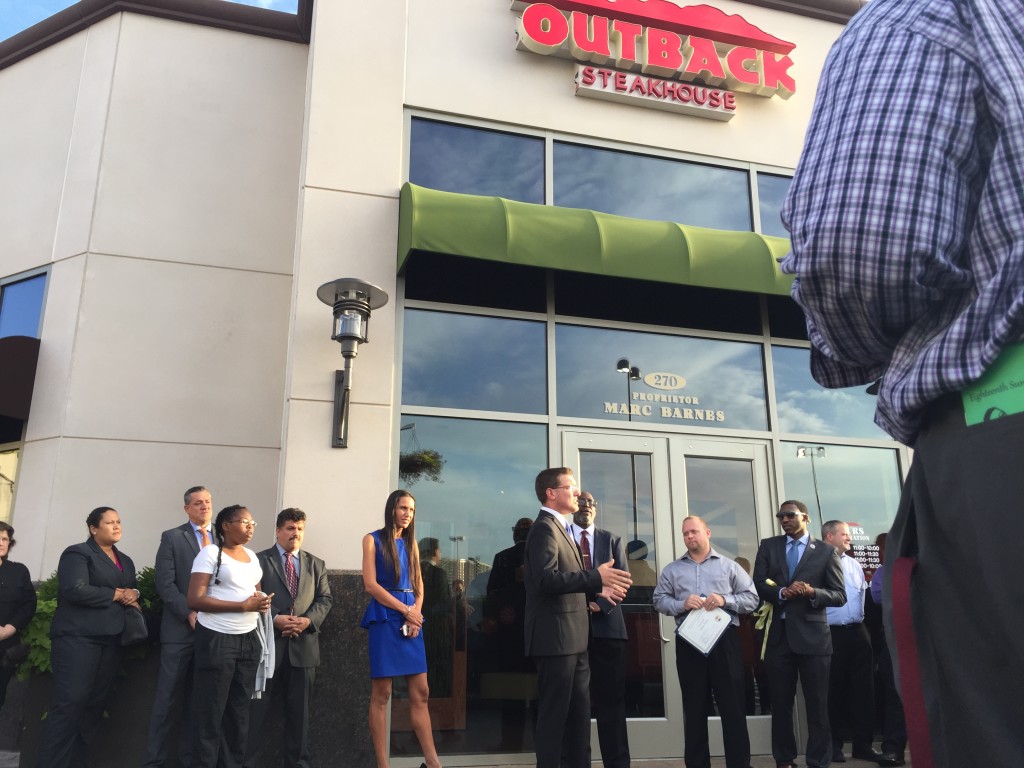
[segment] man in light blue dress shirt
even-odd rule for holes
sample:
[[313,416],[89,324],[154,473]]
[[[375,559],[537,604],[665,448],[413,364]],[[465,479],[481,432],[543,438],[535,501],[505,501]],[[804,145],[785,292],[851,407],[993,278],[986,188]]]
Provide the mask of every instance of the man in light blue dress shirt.
[[869,586],[860,563],[850,555],[851,539],[849,525],[833,519],[822,526],[822,537],[825,542],[835,547],[840,556],[847,599],[846,605],[825,608],[833,645],[829,678],[829,718],[832,734],[833,762],[845,762],[846,758],[842,750],[844,740],[852,740],[852,753],[855,758],[879,762],[882,756],[872,746],[874,718],[873,654],[870,637],[864,622],[864,599]]

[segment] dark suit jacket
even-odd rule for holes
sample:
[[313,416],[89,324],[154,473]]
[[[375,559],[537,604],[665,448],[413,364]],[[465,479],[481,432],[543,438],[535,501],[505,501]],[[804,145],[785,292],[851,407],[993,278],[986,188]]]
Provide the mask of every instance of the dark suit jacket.
[[[280,660],[286,654],[292,667],[316,667],[320,665],[319,628],[333,605],[333,598],[327,578],[326,566],[323,560],[300,549],[299,554],[298,589],[294,609],[295,615],[310,619],[310,626],[297,637],[285,638],[275,629],[275,644],[276,658]],[[285,578],[281,555],[275,545],[257,554],[264,574],[260,585],[263,591],[274,594],[271,610],[273,616],[291,611],[291,599]]]
[[[594,637],[601,638],[627,640],[627,634],[624,620],[620,606],[602,598],[595,600],[601,609],[600,613],[592,614],[592,631]],[[610,560],[614,560],[614,567],[624,571],[628,570],[624,546],[621,538],[605,530],[595,527],[591,555],[594,568]]]
[[576,544],[559,520],[542,510],[529,531],[524,558],[524,574],[526,590],[525,634],[525,649],[528,656],[549,656],[579,654],[587,650],[590,631],[590,623],[587,608],[587,593],[593,595],[602,590],[600,574],[595,570],[587,571],[583,569],[582,557]]
[[[787,535],[779,535],[761,541],[756,557],[753,574],[756,590],[762,599],[776,606],[775,615],[769,634],[768,645],[772,646],[781,643],[782,625],[780,621],[783,609],[786,614],[786,636],[793,653],[812,655],[823,655],[832,653],[832,640],[826,617],[825,607],[839,607],[846,603],[846,594],[841,566],[836,549],[823,541],[810,538],[794,574],[790,574],[786,560]],[[801,598],[787,601],[780,600],[779,591],[796,580],[803,581],[815,588],[815,597],[810,600]],[[775,587],[767,584],[768,579],[775,583]]]
[[191,523],[187,523],[162,533],[155,563],[155,587],[163,603],[161,626],[161,643],[192,643],[193,631],[188,623],[189,610],[187,596],[193,562],[199,551],[199,545]]
[[136,571],[132,559],[115,547],[123,570],[119,569],[91,538],[84,543],[70,546],[62,553],[58,567],[58,601],[51,625],[51,638],[62,635],[107,636],[119,635],[125,627],[125,606],[113,601],[115,588],[136,588]]

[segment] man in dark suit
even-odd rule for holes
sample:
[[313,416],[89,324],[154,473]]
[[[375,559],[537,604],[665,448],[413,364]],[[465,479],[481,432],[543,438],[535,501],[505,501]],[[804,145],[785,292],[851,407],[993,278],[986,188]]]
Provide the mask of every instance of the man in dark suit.
[[832,745],[828,714],[828,686],[832,641],[824,609],[844,605],[847,599],[838,553],[832,546],[810,537],[807,530],[808,510],[803,501],[784,501],[776,515],[785,534],[761,540],[755,562],[753,580],[760,598],[773,606],[773,618],[769,631],[765,661],[769,679],[772,708],[772,732],[773,754],[779,768],[793,766],[797,751],[793,727],[793,709],[798,674],[807,706],[808,736],[806,754],[808,768],[827,768],[831,763]]
[[[588,658],[591,671],[590,697],[592,714],[596,721],[602,760],[605,768],[629,768],[630,764],[625,702],[625,651],[627,632],[621,609],[617,603],[599,597],[587,604],[592,620],[592,632],[588,649]],[[615,568],[627,571],[626,550],[620,537],[594,526],[598,505],[591,492],[582,491],[578,499],[578,510],[574,515],[573,535],[580,549],[585,569],[591,570],[599,563],[613,561]]]
[[150,724],[144,768],[163,766],[167,756],[167,744],[174,722],[180,718],[178,762],[181,767],[192,765],[191,708],[193,669],[193,636],[197,613],[188,608],[187,595],[193,562],[201,547],[214,542],[211,529],[212,499],[210,492],[204,486],[194,486],[184,493],[184,509],[189,521],[162,534],[155,562],[155,585],[163,603],[160,636],[160,669]]
[[248,768],[256,766],[268,711],[273,701],[284,698],[284,765],[290,768],[309,768],[311,764],[308,743],[309,709],[316,668],[320,664],[319,630],[333,603],[324,561],[301,549],[307,515],[298,508],[288,508],[279,513],[276,523],[276,545],[259,553],[263,574],[261,585],[264,592],[273,594],[272,610],[275,642],[275,671],[262,698],[253,701],[244,765]]
[[570,468],[560,467],[543,470],[535,480],[536,495],[543,506],[527,537],[524,561],[524,574],[526,586],[525,651],[533,659],[538,671],[538,713],[535,737],[537,768],[589,768],[589,688],[590,674],[587,651],[590,628],[587,601],[599,595],[614,602],[620,602],[631,582],[628,572],[614,567],[611,562],[602,563],[592,570],[585,570],[580,552],[569,532],[570,516],[578,510],[579,491]]

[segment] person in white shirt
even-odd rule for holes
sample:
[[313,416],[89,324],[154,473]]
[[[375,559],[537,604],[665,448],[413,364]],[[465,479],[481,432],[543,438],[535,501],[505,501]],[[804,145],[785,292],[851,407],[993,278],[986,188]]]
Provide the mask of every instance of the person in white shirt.
[[881,755],[872,745],[874,720],[873,654],[870,637],[864,622],[864,599],[869,586],[860,563],[849,555],[851,547],[851,536],[848,524],[833,519],[822,526],[822,538],[839,552],[847,598],[846,605],[825,608],[833,645],[829,678],[829,702],[828,706],[833,748],[832,762],[846,762],[846,757],[842,750],[844,739],[852,740],[852,754],[855,758],[878,762]]
[[221,510],[213,524],[217,544],[202,548],[193,565],[188,595],[189,608],[198,612],[194,642],[195,654],[194,711],[195,765],[201,768],[239,768],[243,762],[248,730],[249,702],[253,695],[262,648],[256,627],[260,613],[269,609],[273,596],[261,592],[262,569],[256,554],[245,546],[251,540],[256,524],[246,507],[233,505]]

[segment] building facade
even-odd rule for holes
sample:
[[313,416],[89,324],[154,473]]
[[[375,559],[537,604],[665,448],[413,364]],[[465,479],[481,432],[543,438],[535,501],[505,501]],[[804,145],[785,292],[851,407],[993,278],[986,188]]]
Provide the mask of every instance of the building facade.
[[[534,681],[522,654],[516,570],[503,574],[517,519],[537,514],[532,479],[546,465],[569,465],[600,504],[598,523],[625,538],[636,583],[625,605],[629,628],[627,700],[634,757],[681,756],[681,702],[672,661],[671,624],[649,608],[654,575],[682,552],[681,519],[695,513],[710,521],[715,548],[750,565],[759,539],[777,533],[773,513],[783,498],[806,500],[815,530],[828,518],[848,521],[867,568],[876,561],[875,537],[889,527],[910,457],[872,423],[873,398],[862,391],[825,391],[811,381],[803,322],[775,262],[788,248],[778,212],[797,160],[824,56],[860,2],[605,0],[301,3],[295,16],[208,0],[155,0],[131,5],[88,0],[0,45],[0,157],[0,366],[0,512],[18,528],[17,558],[45,579],[94,506],[115,506],[125,524],[124,547],[140,565],[152,563],[160,531],[181,522],[180,493],[196,483],[211,487],[216,507],[246,503],[261,525],[256,539],[267,546],[276,510],[297,505],[310,513],[308,547],[357,584],[362,534],[380,525],[388,491],[407,486],[417,497],[416,535],[437,540],[450,592],[433,599],[436,633],[429,640],[434,722],[445,764],[530,761]],[[336,372],[343,364],[318,287],[337,278],[360,278],[387,292],[354,362],[346,449],[333,448]],[[752,632],[748,639],[750,729],[755,752],[769,752],[770,738]],[[417,751],[399,697],[392,710],[394,764]]]

